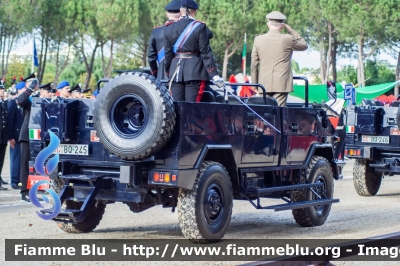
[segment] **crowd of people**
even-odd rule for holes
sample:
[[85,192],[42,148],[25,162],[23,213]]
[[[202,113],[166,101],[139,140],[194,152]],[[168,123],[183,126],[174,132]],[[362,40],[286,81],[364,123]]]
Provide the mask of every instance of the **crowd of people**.
[[8,144],[10,147],[10,184],[0,176],[0,191],[9,189],[4,185],[9,185],[13,189],[21,190],[21,200],[30,202],[29,195],[29,190],[27,186],[29,171],[30,152],[29,143],[29,121],[32,97],[49,98],[57,97],[64,98],[85,98],[84,93],[90,90],[83,90],[81,84],[76,84],[72,89],[68,81],[61,81],[55,89],[54,83],[40,84],[34,73],[29,76],[21,79],[19,83],[14,82],[6,93],[4,81],[0,80],[0,111],[1,115],[0,122],[0,174],[3,169],[6,151]]

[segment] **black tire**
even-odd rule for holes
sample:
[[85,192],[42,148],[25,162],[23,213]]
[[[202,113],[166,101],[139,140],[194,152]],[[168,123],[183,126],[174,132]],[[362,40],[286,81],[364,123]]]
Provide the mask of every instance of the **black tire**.
[[[333,175],[330,164],[325,158],[318,156],[313,156],[306,170],[306,176],[299,173],[298,180],[301,184],[323,182],[324,186],[320,188],[313,188],[322,198],[332,199],[334,192]],[[299,225],[307,227],[319,226],[324,224],[330,212],[332,204],[327,204],[292,210],[292,213],[295,220]],[[293,201],[296,202],[307,201],[317,199],[315,195],[308,189],[303,189],[293,193]]]
[[143,73],[133,72],[124,73],[111,80],[104,86],[96,100],[94,111],[94,126],[100,141],[110,153],[120,158],[127,160],[137,160],[145,158],[152,155],[163,147],[167,143],[171,136],[175,123],[175,112],[171,95],[165,86],[158,80],[153,77]]
[[[93,204],[89,211],[88,215],[85,217],[83,221],[75,224],[71,223],[63,223],[58,222],[58,226],[64,231],[68,233],[86,233],[91,232],[97,227],[101,220],[105,211],[106,204],[99,202]],[[65,206],[68,209],[79,209],[83,202],[76,202],[67,200]]]
[[[207,243],[218,242],[225,234],[228,228],[231,219],[233,202],[232,185],[229,175],[225,168],[220,164],[215,162],[205,161],[201,166],[192,190],[180,189],[178,200],[178,218],[183,235],[187,238],[196,243]],[[212,199],[213,206],[209,204]]]
[[367,160],[357,159],[356,160],[353,167],[353,179],[354,187],[357,193],[361,196],[375,196],[379,191],[382,180],[383,174],[378,172],[375,172],[374,169],[369,166],[369,162]]

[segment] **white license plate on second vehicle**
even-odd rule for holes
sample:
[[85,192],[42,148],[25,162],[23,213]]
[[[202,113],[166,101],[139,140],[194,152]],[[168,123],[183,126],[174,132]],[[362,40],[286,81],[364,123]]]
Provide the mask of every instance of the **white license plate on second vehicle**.
[[362,138],[362,142],[373,143],[378,143],[389,144],[390,141],[389,136],[371,136],[363,135]]
[[60,144],[56,152],[60,154],[71,155],[82,155],[87,156],[89,155],[88,146],[89,145],[70,144]]

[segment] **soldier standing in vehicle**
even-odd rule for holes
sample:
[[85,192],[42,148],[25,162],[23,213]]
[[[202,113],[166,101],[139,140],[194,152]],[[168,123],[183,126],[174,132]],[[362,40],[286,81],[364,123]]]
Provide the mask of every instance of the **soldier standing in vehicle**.
[[[274,97],[277,101],[279,106],[285,106],[288,94],[293,91],[293,74],[291,68],[291,60],[293,51],[304,51],[309,47],[301,36],[287,24],[283,24],[286,18],[281,12],[273,11],[267,15],[269,32],[255,37],[252,52],[251,73],[252,71],[252,82],[262,84],[265,88],[269,96]],[[280,34],[283,27],[291,34]]]
[[206,87],[206,80],[213,79],[218,86],[222,86],[224,82],[222,78],[218,75],[217,69],[213,58],[213,54],[209,44],[209,36],[207,28],[203,22],[194,19],[199,6],[192,0],[183,0],[181,10],[181,18],[176,22],[166,26],[164,31],[165,43],[165,68],[169,79],[173,100],[178,101],[199,102]]
[[25,91],[20,94],[17,98],[18,104],[23,110],[24,119],[20,134],[19,139],[21,150],[20,171],[21,193],[21,200],[30,202],[29,195],[29,189],[27,189],[27,185],[29,172],[30,150],[29,143],[29,121],[32,104],[30,97],[35,92],[39,89],[39,83],[36,78],[32,78],[27,80],[26,87]]
[[153,28],[151,35],[148,47],[148,52],[147,56],[152,75],[160,80],[168,80],[168,77],[165,72],[165,68],[164,61],[165,57],[164,42],[164,32],[165,26],[173,23],[177,21],[180,17],[180,9],[182,0],[175,0],[167,4],[164,8],[167,12],[168,21],[162,26]]

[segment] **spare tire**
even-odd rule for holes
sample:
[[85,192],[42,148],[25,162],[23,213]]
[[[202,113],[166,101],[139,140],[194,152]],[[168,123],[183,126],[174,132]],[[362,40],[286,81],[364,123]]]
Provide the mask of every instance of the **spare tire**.
[[158,80],[147,74],[136,72],[122,73],[104,85],[96,100],[94,111],[94,126],[100,141],[110,153],[120,158],[127,160],[139,160],[152,155],[163,147],[170,138],[175,124],[175,112],[172,98],[166,87]]

